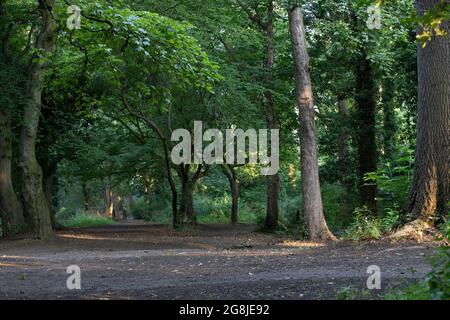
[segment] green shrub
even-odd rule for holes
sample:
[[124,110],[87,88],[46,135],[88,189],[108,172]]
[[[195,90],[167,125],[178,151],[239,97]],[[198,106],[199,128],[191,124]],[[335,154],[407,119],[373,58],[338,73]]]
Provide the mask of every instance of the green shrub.
[[382,212],[388,208],[392,208],[405,203],[408,193],[412,172],[413,162],[414,164],[413,150],[404,148],[404,149],[400,151],[394,161],[385,163],[380,165],[380,168],[377,172],[367,173],[364,180],[369,183],[376,183],[378,191],[377,200],[379,208]]
[[[450,300],[450,249],[448,245],[445,245],[438,248],[437,252],[434,257],[431,258],[432,266],[432,270],[423,281],[418,282],[403,289],[398,289],[387,294],[384,298],[387,300]],[[450,225],[448,220],[444,227],[446,242],[450,241]]]
[[[428,286],[431,298],[434,299],[450,300],[450,248],[447,244],[438,248],[437,254],[432,258],[432,270],[426,279],[426,285]],[[444,227],[444,230],[447,243],[450,239],[450,224],[447,220]]]
[[376,239],[380,239],[383,234],[392,230],[394,226],[398,223],[400,216],[396,209],[387,209],[384,217],[374,217],[372,212],[366,207],[356,208],[354,212],[354,219],[350,226],[345,230],[344,235],[344,239],[359,240]]
[[151,212],[150,207],[148,203],[145,199],[144,197],[138,197],[133,203],[131,207],[131,215],[136,219],[142,219],[146,220],[151,219]]

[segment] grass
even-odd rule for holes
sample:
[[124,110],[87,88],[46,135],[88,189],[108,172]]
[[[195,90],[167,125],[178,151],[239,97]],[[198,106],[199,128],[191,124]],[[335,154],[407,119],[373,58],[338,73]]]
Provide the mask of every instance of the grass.
[[372,298],[372,294],[370,290],[366,289],[358,289],[352,286],[348,286],[340,289],[336,292],[336,300],[355,300],[359,299],[366,300]]
[[114,221],[106,217],[99,216],[95,216],[80,214],[78,214],[72,217],[71,217],[64,221],[61,221],[61,224],[66,227],[88,227],[105,225],[109,225],[114,223]]
[[430,300],[431,298],[429,290],[425,284],[421,282],[416,283],[411,285],[405,288],[399,289],[393,289],[388,292],[383,298],[386,300]]

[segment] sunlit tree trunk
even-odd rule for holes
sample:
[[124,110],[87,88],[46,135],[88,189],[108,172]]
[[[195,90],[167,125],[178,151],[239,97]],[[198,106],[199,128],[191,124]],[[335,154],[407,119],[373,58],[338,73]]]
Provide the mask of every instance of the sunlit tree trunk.
[[103,193],[104,203],[105,209],[104,214],[106,217],[113,218],[113,211],[114,207],[113,200],[113,195],[110,180],[109,178],[104,180],[103,187],[104,188]]
[[327,240],[334,239],[334,237],[328,228],[323,213],[318,167],[317,148],[317,141],[313,100],[313,95],[310,76],[309,65],[309,57],[306,44],[305,31],[301,9],[300,7],[296,6],[289,9],[289,26],[291,37],[295,71],[295,81],[297,97],[297,102],[299,111],[301,153],[301,167],[302,197],[303,211],[308,221],[309,231],[309,235],[312,240]]
[[28,73],[29,75],[29,81],[26,92],[27,100],[24,107],[20,145],[20,165],[22,173],[22,192],[24,209],[28,217],[32,218],[34,237],[41,239],[47,239],[53,235],[50,213],[46,199],[43,191],[42,176],[42,170],[36,158],[36,145],[37,133],[42,103],[42,93],[44,82],[44,73],[48,63],[48,60],[55,49],[56,37],[56,28],[55,13],[53,10],[54,4],[54,0],[39,0],[39,11],[41,15],[41,29],[37,37],[35,44],[36,50],[31,62]]

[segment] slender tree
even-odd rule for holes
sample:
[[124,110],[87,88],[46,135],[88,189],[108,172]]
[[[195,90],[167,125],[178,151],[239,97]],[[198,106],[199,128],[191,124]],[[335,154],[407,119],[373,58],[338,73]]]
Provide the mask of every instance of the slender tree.
[[317,139],[315,121],[315,115],[313,103],[313,94],[310,76],[309,56],[307,50],[305,31],[302,12],[300,6],[293,6],[289,11],[289,26],[291,37],[295,71],[295,81],[297,96],[297,102],[299,110],[301,153],[302,197],[303,211],[308,221],[309,231],[309,235],[312,240],[328,240],[335,239],[329,230],[324,217],[320,187],[317,151]]
[[222,165],[222,170],[229,182],[230,186],[232,199],[231,212],[231,223],[232,225],[236,225],[238,221],[238,215],[239,195],[240,185],[234,166],[225,164]]

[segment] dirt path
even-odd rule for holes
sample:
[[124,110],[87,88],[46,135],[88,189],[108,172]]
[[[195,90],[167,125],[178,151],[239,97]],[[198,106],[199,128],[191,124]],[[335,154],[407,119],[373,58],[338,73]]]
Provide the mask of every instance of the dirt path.
[[[404,243],[400,244],[370,243],[363,244],[345,243],[323,246],[311,243],[290,241],[252,232],[253,226],[241,226],[235,227],[220,225],[200,226],[196,231],[177,233],[165,226],[148,224],[137,220],[103,227],[66,230],[58,233],[54,240],[44,242],[34,240],[0,241],[0,299],[99,299],[282,299],[303,299],[334,298],[337,291],[348,286],[362,289],[366,288],[367,266],[378,265],[382,273],[382,292],[393,286],[404,285],[424,276],[431,269],[425,257],[433,252],[433,244]],[[66,269],[69,265],[78,265],[81,270],[81,290],[67,290],[66,283],[68,276]]]

